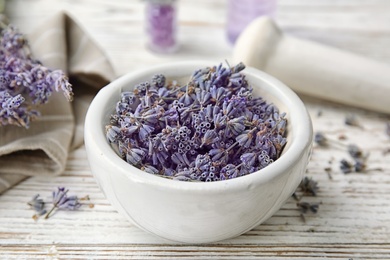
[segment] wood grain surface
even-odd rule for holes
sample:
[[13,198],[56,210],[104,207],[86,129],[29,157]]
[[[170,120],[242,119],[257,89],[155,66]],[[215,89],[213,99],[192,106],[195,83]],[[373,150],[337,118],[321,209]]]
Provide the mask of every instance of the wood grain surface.
[[[320,188],[316,197],[305,196],[300,200],[320,204],[318,214],[306,213],[303,218],[297,207],[297,201],[292,198],[272,217],[263,224],[239,237],[211,244],[193,245],[175,243],[158,238],[133,226],[122,216],[116,212],[101,192],[90,172],[84,147],[71,153],[64,174],[55,178],[31,177],[0,196],[0,259],[390,259],[390,138],[385,131],[389,116],[306,97],[302,97],[312,117],[314,130],[324,132],[327,137],[340,143],[322,147],[315,145],[306,175],[319,182]],[[143,28],[143,2],[123,0],[109,1],[99,0],[14,0],[7,2],[6,11],[11,21],[27,32],[58,10],[65,9],[72,13],[106,51],[114,64],[117,74],[121,75],[134,69],[174,60],[203,59],[218,62],[231,59],[232,47],[225,38],[225,0],[179,0],[179,51],[171,55],[154,54],[145,47]],[[277,21],[286,33],[330,45],[390,63],[390,0],[278,0]],[[33,212],[26,203],[37,193],[49,200],[52,190],[60,185],[68,187],[70,194],[89,195],[90,201],[74,212],[58,211],[49,219],[32,220]],[[351,143],[357,144],[369,154],[366,173],[343,174],[339,168],[340,159],[350,159],[344,146]],[[344,121],[347,115],[355,115],[361,127],[345,125]]]

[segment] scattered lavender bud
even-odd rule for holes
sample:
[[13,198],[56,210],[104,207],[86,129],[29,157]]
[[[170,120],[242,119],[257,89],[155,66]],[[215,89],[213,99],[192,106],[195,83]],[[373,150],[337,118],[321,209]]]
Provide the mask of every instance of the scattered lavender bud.
[[332,172],[332,168],[330,167],[325,167],[324,169],[328,176],[329,180],[332,180],[333,178],[331,172]]
[[346,173],[351,173],[353,170],[353,165],[351,163],[344,159],[343,158],[340,162],[340,169],[343,173],[348,174]]
[[325,135],[321,132],[316,132],[314,138],[314,142],[321,146],[327,146],[328,144],[328,140]]
[[313,179],[306,176],[305,177],[301,182],[299,186],[299,187],[304,194],[308,194],[314,196],[316,196],[319,188],[318,186],[318,182],[313,180]]
[[302,202],[298,202],[297,205],[301,212],[303,213],[307,213],[309,211],[313,213],[317,213],[319,208],[319,204],[317,203]]
[[13,25],[6,25],[2,23],[0,26],[0,126],[11,125],[16,125],[28,128],[31,121],[40,115],[37,109],[39,105],[47,103],[53,91],[62,91],[68,100],[71,101],[73,97],[72,87],[64,73],[60,70],[52,70],[43,66],[41,63],[32,57],[30,47],[25,36],[19,32]]
[[366,166],[365,159],[363,158],[357,158],[356,160],[355,158],[354,168],[355,172],[364,172],[366,170]]
[[[355,163],[351,163],[344,159],[340,161],[340,168],[343,173],[350,173],[354,171],[357,172],[364,172],[366,169],[366,161],[368,157],[368,155],[364,155],[362,149],[355,144],[351,144],[346,147],[348,152],[353,159]],[[326,146],[332,140],[327,139],[323,133],[319,132],[318,131],[315,135],[314,141],[321,146]],[[338,142],[332,141],[332,144],[337,144],[341,146],[344,146],[344,144]]]
[[258,171],[278,159],[287,141],[286,136],[287,120],[284,113],[280,113],[276,106],[268,103],[260,97],[253,97],[251,87],[241,72],[246,66],[242,63],[232,67],[225,67],[221,64],[217,66],[202,68],[195,71],[187,84],[183,85],[167,81],[164,75],[154,75],[149,82],[144,82],[134,86],[134,90],[121,93],[110,122],[106,127],[106,139],[119,151],[119,155],[130,164],[148,173],[177,180],[206,182],[231,179]]
[[363,152],[358,146],[354,144],[349,144],[351,145],[348,145],[347,149],[349,154],[350,154],[352,158],[357,159],[358,159],[363,157]]
[[344,121],[346,125],[358,127],[362,127],[361,126],[357,118],[354,114],[350,114],[346,116]]
[[31,201],[28,202],[28,205],[35,211],[37,216],[41,216],[45,214],[46,214],[47,211],[45,209],[45,201],[44,203],[43,199],[39,198],[40,195],[38,194],[34,196]]
[[314,136],[314,142],[318,144],[318,145],[322,147],[326,147],[329,145],[333,145],[338,146],[344,148],[345,148],[345,144],[342,143],[337,140],[335,140],[327,138],[325,134],[321,132],[316,132]]

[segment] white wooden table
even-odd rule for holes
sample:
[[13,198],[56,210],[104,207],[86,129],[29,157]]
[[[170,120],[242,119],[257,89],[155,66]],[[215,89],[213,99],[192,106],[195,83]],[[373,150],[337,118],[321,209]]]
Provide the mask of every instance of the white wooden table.
[[[212,244],[194,245],[172,243],[146,233],[128,223],[124,217],[118,214],[104,197],[91,174],[83,147],[70,154],[66,170],[62,176],[50,178],[33,177],[26,180],[0,196],[0,259],[130,259],[293,259],[390,259],[390,163],[390,153],[384,153],[390,146],[390,137],[385,134],[385,123],[390,120],[389,116],[310,98],[303,97],[312,117],[315,131],[323,131],[329,138],[338,139],[342,134],[346,139],[343,143],[355,143],[369,153],[368,168],[383,168],[365,173],[343,174],[339,169],[339,160],[349,157],[346,152],[336,146],[325,148],[314,146],[313,154],[306,175],[319,182],[320,189],[317,197],[305,197],[304,200],[321,204],[317,214],[305,214],[305,223],[292,197],[273,217],[253,230],[237,238]],[[224,0],[179,0],[180,50],[172,55],[158,55],[150,52],[144,47],[143,28],[143,2],[124,0],[62,0],[14,0],[8,1],[7,11],[11,20],[26,33],[58,9],[65,9],[73,13],[108,53],[119,75],[138,68],[174,60],[209,59],[217,62],[231,59],[232,46],[226,41],[224,28],[226,9]],[[284,31],[293,35],[327,44],[390,63],[390,0],[279,0],[277,20]],[[31,217],[33,213],[26,203],[36,194],[46,197],[59,185],[68,187],[70,191],[80,196],[89,195],[94,207],[85,206],[74,212],[59,211],[51,219],[34,221]],[[347,114],[354,114],[364,128],[345,125],[344,119]],[[324,169],[331,168],[331,179]]]

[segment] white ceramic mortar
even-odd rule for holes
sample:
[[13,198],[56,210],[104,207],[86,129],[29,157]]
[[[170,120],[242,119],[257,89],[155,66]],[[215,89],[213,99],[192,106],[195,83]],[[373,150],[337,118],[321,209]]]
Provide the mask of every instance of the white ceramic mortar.
[[288,121],[288,142],[280,158],[262,170],[245,176],[230,180],[205,183],[176,181],[148,174],[128,164],[117,155],[107,141],[104,130],[119,98],[122,91],[132,89],[136,84],[149,80],[153,74],[163,73],[169,79],[187,79],[197,69],[214,65],[204,62],[181,62],[157,66],[129,73],[108,85],[99,92],[89,107],[85,124],[85,143],[91,170],[107,198],[119,212],[126,216],[132,223],[146,231],[170,240],[191,243],[203,243],[217,241],[234,237],[250,230],[265,221],[277,211],[293,193],[301,181],[309,159],[312,141],[312,127],[310,118],[304,105],[295,93],[278,80],[256,69],[246,68],[243,72],[254,89],[254,96],[260,95],[277,106],[281,112],[286,112]]

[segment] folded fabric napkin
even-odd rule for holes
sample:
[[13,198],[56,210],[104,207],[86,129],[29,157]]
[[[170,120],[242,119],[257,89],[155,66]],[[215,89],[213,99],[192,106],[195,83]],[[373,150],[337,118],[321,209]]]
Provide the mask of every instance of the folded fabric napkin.
[[46,66],[52,69],[61,69],[68,73],[75,94],[73,103],[69,103],[62,93],[53,92],[48,103],[39,107],[41,116],[31,123],[28,129],[10,125],[0,127],[0,194],[6,190],[29,176],[42,175],[59,175],[64,171],[69,151],[83,144],[83,127],[85,115],[90,102],[97,91],[115,78],[115,73],[106,55],[71,16],[65,12],[61,12],[50,18],[32,33],[28,35],[33,55]]

